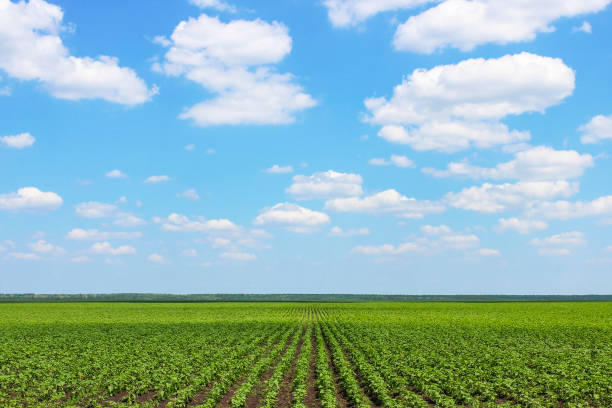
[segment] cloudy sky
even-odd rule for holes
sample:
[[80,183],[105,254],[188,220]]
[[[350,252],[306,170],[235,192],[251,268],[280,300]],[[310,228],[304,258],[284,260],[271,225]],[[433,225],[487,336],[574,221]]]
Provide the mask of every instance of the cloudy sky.
[[205,0],[153,0],[149,2],[54,0],[0,1],[0,292],[74,293],[79,292],[438,293],[612,293],[612,42],[612,0],[506,0],[295,0],[276,2]]

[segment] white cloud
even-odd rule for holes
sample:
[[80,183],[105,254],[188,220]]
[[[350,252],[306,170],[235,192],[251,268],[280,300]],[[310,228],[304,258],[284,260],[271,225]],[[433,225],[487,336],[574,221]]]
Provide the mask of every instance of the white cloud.
[[111,102],[128,105],[136,105],[148,101],[157,91],[156,86],[149,90],[143,80],[130,68],[120,67],[117,58],[103,55],[96,58],[71,56],[59,35],[65,28],[62,24],[63,12],[60,7],[41,0],[22,1],[15,3],[8,0],[0,0],[0,68],[13,78],[40,82],[54,97],[71,100],[90,99],[99,98]]
[[566,248],[541,248],[537,251],[539,255],[554,256],[566,256],[571,254],[570,250]]
[[149,177],[143,182],[149,184],[154,184],[168,181],[172,180],[169,176],[165,175],[154,175]]
[[91,262],[91,258],[90,258],[86,256],[77,256],[70,259],[70,261],[74,263],[84,263]]
[[559,197],[568,197],[577,193],[579,186],[577,182],[570,183],[566,181],[532,181],[528,182],[519,182],[514,184],[506,183],[497,185],[488,183],[478,186],[467,188],[457,193],[446,193],[445,200],[452,206],[461,209],[489,213],[501,212],[513,209],[526,208],[542,200],[547,200]]
[[19,133],[21,134],[5,136],[0,137],[0,143],[6,147],[16,149],[22,149],[30,147],[34,144],[36,140],[31,134],[27,133]]
[[63,202],[62,198],[57,194],[53,192],[44,192],[35,187],[25,187],[18,189],[16,193],[0,194],[0,210],[12,210],[16,211],[23,210],[54,210],[60,207]]
[[197,201],[201,198],[200,197],[196,191],[195,189],[190,189],[178,194],[177,195],[178,198],[184,198],[191,201]]
[[116,168],[115,170],[108,171],[105,176],[108,178],[125,178],[128,176]]
[[499,219],[498,230],[503,231],[511,230],[523,234],[528,234],[534,231],[539,231],[544,230],[548,228],[548,224],[544,221],[528,219],[521,219],[514,217],[509,219],[501,218]]
[[151,253],[147,258],[150,262],[158,264],[165,264],[169,262],[162,256],[156,253]]
[[606,247],[605,246],[604,251],[608,252],[612,252],[612,245]]
[[40,260],[40,256],[36,254],[32,253],[11,252],[7,254],[7,257],[10,258],[18,260]]
[[373,213],[373,214],[384,213],[393,213],[401,217],[408,218],[422,218],[425,214],[442,212],[445,208],[443,204],[429,201],[421,201],[401,195],[400,193],[393,189],[389,189],[363,198],[358,197],[340,198],[330,200],[325,203],[325,209],[340,212]]
[[581,26],[576,26],[572,28],[572,32],[583,32],[589,34],[593,33],[592,32],[592,27],[590,23],[584,20]]
[[195,150],[196,147],[195,144],[189,144],[184,147],[184,149],[187,151],[191,151]]
[[116,247],[118,248],[113,248],[109,242],[105,241],[106,242],[99,242],[92,244],[91,251],[96,254],[102,254],[115,256],[135,254],[135,249],[131,246],[127,245]]
[[28,247],[33,251],[39,253],[55,253],[60,254],[66,251],[62,248],[52,244],[44,240],[38,240],[38,241],[28,244]]
[[379,13],[393,10],[414,8],[436,0],[325,0],[323,4],[328,8],[328,16],[332,24],[337,27],[350,26],[356,25]]
[[589,154],[581,154],[572,150],[557,150],[543,146],[540,146],[517,152],[514,160],[498,164],[493,168],[489,168],[472,165],[466,162],[453,162],[448,165],[446,170],[440,170],[425,168],[422,172],[438,177],[462,176],[477,179],[490,179],[494,180],[505,179],[528,180],[562,180],[580,178],[586,170],[594,165],[594,158]]
[[586,243],[585,237],[583,232],[578,231],[572,231],[570,232],[562,233],[543,238],[535,238],[530,241],[530,244],[536,246],[543,246],[547,247],[554,246],[573,246],[582,245]]
[[360,245],[354,248],[353,252],[365,255],[378,256],[382,256],[397,255],[409,252],[422,251],[424,248],[417,244],[413,243],[404,243],[396,246],[389,244],[385,244],[377,246],[365,245]]
[[216,96],[184,110],[180,118],[193,120],[197,125],[204,126],[231,124],[285,124],[295,121],[295,114],[316,104],[315,100],[296,83],[293,74],[279,74],[272,65],[280,62],[292,49],[292,40],[285,25],[278,22],[269,23],[262,20],[233,20],[226,23],[202,13],[197,19],[191,18],[178,24],[170,38],[171,45],[165,56],[165,62],[153,64],[154,70],[173,76],[183,75],[188,79],[197,83]]
[[75,206],[75,211],[78,216],[85,218],[115,218],[113,225],[124,227],[132,227],[146,225],[146,221],[139,218],[130,213],[120,211],[116,205],[91,201],[93,202],[86,202],[80,203]]
[[220,258],[241,261],[252,261],[257,259],[257,258],[254,254],[242,252],[225,252],[220,254]]
[[603,196],[591,201],[581,201],[571,202],[563,200],[552,202],[544,202],[538,203],[528,212],[532,215],[536,215],[552,219],[567,219],[593,216],[608,215],[612,214],[612,195],[607,196]]
[[206,154],[211,155],[216,153],[215,149],[211,148],[209,148],[206,150]]
[[501,254],[499,250],[486,248],[481,248],[476,251],[475,254],[480,256],[487,257],[491,257],[500,256]]
[[609,4],[611,0],[543,0],[537,1],[509,0],[501,2],[497,0],[447,0],[417,15],[411,17],[397,28],[393,42],[396,49],[424,53],[431,53],[449,46],[464,51],[468,51],[482,44],[492,43],[501,45],[509,43],[531,41],[540,33],[550,33],[556,29],[551,24],[557,19],[601,11]]
[[388,159],[378,158],[374,158],[369,160],[369,164],[379,166],[384,166],[393,165],[397,167],[406,168],[411,167],[415,167],[414,161],[405,156],[393,155]]
[[365,105],[370,114],[365,121],[383,126],[378,135],[391,143],[409,144],[414,150],[436,150],[444,152],[455,152],[472,146],[486,148],[498,145],[519,143],[530,139],[529,132],[511,130],[499,120],[509,115],[517,115],[528,112],[544,112],[548,107],[558,104],[574,90],[574,72],[559,59],[539,56],[527,52],[493,59],[469,59],[453,65],[441,65],[428,70],[417,69],[394,88],[393,96],[389,99],[383,97],[365,99]]
[[332,170],[324,172],[315,173],[311,176],[297,175],[293,177],[293,184],[285,191],[299,200],[322,199],[340,197],[348,197],[361,195],[363,192],[361,185],[363,180],[360,175],[356,174],[336,172]]
[[367,227],[357,228],[352,228],[345,230],[337,226],[335,226],[330,229],[330,236],[345,237],[357,236],[370,235],[370,231]]
[[445,225],[435,226],[429,225],[425,225],[420,228],[421,233],[425,235],[444,235],[449,234],[452,232],[451,228]]
[[75,228],[68,232],[66,238],[73,240],[90,241],[100,241],[114,239],[135,239],[143,237],[141,232],[118,232],[100,231],[96,229],[89,229],[87,230],[79,228]]
[[203,8],[209,8],[214,9],[220,11],[224,11],[233,13],[237,11],[235,7],[231,5],[226,2],[219,0],[189,0],[190,3],[198,7]]
[[330,222],[329,216],[324,213],[315,211],[290,203],[285,202],[277,204],[273,207],[264,209],[254,220],[254,225],[268,225],[274,227],[282,227],[291,231],[302,233],[310,232]]
[[166,231],[189,232],[205,232],[203,233],[218,231],[235,231],[239,229],[239,227],[228,219],[214,219],[208,220],[201,216],[194,219],[189,219],[187,216],[175,213],[171,213],[167,218],[154,217],[154,222],[160,224],[162,229]]
[[198,254],[196,250],[194,249],[188,249],[181,251],[180,255],[183,257],[196,257]]
[[578,131],[582,132],[581,142],[585,144],[592,144],[597,143],[603,140],[612,139],[612,115],[605,116],[603,115],[597,115],[590,120],[587,124],[581,126]]
[[278,164],[274,164],[273,166],[267,169],[263,170],[265,173],[276,174],[280,174],[291,173],[294,171],[293,167],[289,165],[287,166],[279,166]]

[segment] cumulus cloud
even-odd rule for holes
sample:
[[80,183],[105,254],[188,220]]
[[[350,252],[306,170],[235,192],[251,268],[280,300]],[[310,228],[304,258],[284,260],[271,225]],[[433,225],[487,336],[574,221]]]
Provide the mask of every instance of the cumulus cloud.
[[324,172],[315,173],[311,176],[297,175],[293,177],[293,184],[285,191],[299,200],[322,199],[342,197],[360,196],[363,192],[361,185],[363,181],[360,175],[356,174],[336,172],[332,170]]
[[115,170],[108,171],[105,176],[108,178],[125,178],[128,176],[116,168]]
[[16,193],[0,194],[0,210],[10,210],[14,211],[27,210],[54,210],[60,207],[63,202],[62,198],[57,194],[53,192],[44,192],[35,187],[25,187],[18,189]]
[[95,98],[126,105],[137,105],[148,101],[157,91],[156,87],[149,89],[145,83],[132,69],[120,66],[117,58],[103,55],[95,58],[72,56],[63,43],[59,33],[66,30],[62,24],[63,12],[60,7],[41,0],[22,1],[15,3],[9,0],[0,0],[0,69],[4,70],[10,77],[20,80],[38,81],[54,97],[71,100],[90,99]]
[[151,253],[147,258],[150,262],[158,264],[165,264],[169,262],[161,255],[156,253],[155,253]]
[[452,232],[451,228],[445,225],[435,226],[429,225],[425,225],[420,228],[420,230],[422,234],[431,236],[432,235],[444,235],[449,234]]
[[163,62],[154,64],[153,69],[171,76],[183,75],[217,96],[185,109],[179,118],[190,119],[200,126],[250,124],[282,124],[294,122],[296,113],[316,105],[316,101],[297,84],[293,75],[278,73],[274,66],[291,52],[292,40],[285,25],[276,21],[271,23],[261,20],[233,20],[226,23],[202,13],[198,18],[191,18],[178,24],[168,41],[170,45]]
[[55,253],[58,254],[64,253],[65,251],[64,249],[58,246],[52,244],[44,240],[38,240],[38,241],[28,244],[28,246],[33,252],[49,254]]
[[109,242],[105,241],[106,242],[100,242],[94,243],[91,247],[91,251],[96,254],[110,255],[115,256],[128,255],[135,254],[136,250],[131,246],[127,245],[116,247],[118,248],[113,248]]
[[113,224],[122,227],[133,227],[146,225],[146,221],[130,213],[121,211],[116,205],[92,201],[90,202],[86,202],[80,203],[75,206],[75,211],[78,216],[85,218],[114,218]]
[[612,115],[605,116],[603,115],[597,115],[590,120],[587,124],[581,126],[578,131],[582,132],[581,142],[585,144],[592,144],[597,143],[603,140],[612,139]]
[[172,180],[169,176],[165,175],[154,175],[145,179],[144,183],[151,184],[155,184]]
[[178,198],[184,198],[191,201],[197,201],[201,198],[200,197],[196,191],[195,189],[190,189],[178,194],[177,195]]
[[573,202],[562,200],[552,202],[548,201],[538,203],[529,211],[530,215],[539,216],[552,219],[567,219],[594,216],[608,215],[612,214],[612,195],[600,197],[591,201],[579,201]]
[[328,10],[328,16],[332,24],[337,27],[352,26],[356,25],[379,13],[393,10],[414,8],[436,0],[325,0],[323,3]]
[[274,205],[276,206],[264,209],[255,219],[253,224],[263,226],[281,227],[294,232],[303,233],[311,232],[324,225],[329,223],[330,219],[328,215],[324,213],[315,211],[290,203],[285,202]]
[[187,216],[175,213],[171,213],[167,218],[155,217],[154,216],[153,221],[161,225],[162,230],[168,231],[185,232],[205,232],[203,233],[218,231],[235,231],[239,229],[239,227],[228,219],[212,219],[208,220],[201,216],[191,219]]
[[585,237],[583,232],[578,231],[569,232],[558,234],[543,238],[535,238],[530,241],[530,245],[541,246],[573,246],[582,245],[586,243]]
[[370,235],[370,231],[367,227],[357,228],[352,228],[345,230],[338,226],[335,226],[330,229],[330,236],[343,237]]
[[365,99],[365,105],[369,113],[365,121],[383,126],[377,135],[390,142],[409,145],[417,151],[436,150],[449,153],[473,147],[484,148],[500,145],[520,143],[530,139],[529,132],[511,130],[499,120],[509,115],[517,115],[528,112],[544,112],[548,107],[558,104],[574,90],[574,72],[559,59],[525,53],[509,55],[494,59],[469,59],[453,65],[441,65],[428,70],[417,69],[394,88],[393,96],[389,99],[382,97]]
[[367,245],[362,245],[356,246],[353,250],[353,252],[365,255],[378,256],[387,255],[385,256],[393,255],[397,255],[409,252],[422,251],[424,248],[417,244],[408,242],[410,243],[404,243],[396,246],[389,244],[385,244],[377,246]]
[[502,2],[495,0],[447,0],[417,15],[411,17],[397,28],[393,42],[396,49],[424,53],[430,53],[448,47],[469,51],[479,45],[489,43],[504,44],[534,40],[538,33],[550,33],[556,29],[551,24],[560,18],[598,12],[602,10],[609,4],[611,0],[542,0],[534,2],[519,0],[510,0]]
[[118,232],[100,231],[96,229],[89,229],[87,230],[79,228],[75,228],[68,232],[66,238],[73,240],[86,241],[99,241],[115,239],[119,239],[123,240],[141,238],[143,233],[139,232]]
[[504,179],[527,180],[563,180],[580,178],[586,170],[594,165],[594,158],[589,154],[581,154],[572,150],[557,150],[544,146],[539,146],[517,152],[514,160],[502,163],[492,168],[475,166],[465,162],[453,162],[448,165],[446,170],[439,170],[427,168],[422,171],[437,177],[447,177],[456,176],[477,179],[486,179],[495,180]]
[[526,219],[522,219],[514,217],[509,219],[500,218],[498,224],[498,230],[503,231],[511,230],[517,232],[521,234],[528,234],[534,231],[539,231],[544,230],[548,228],[548,224],[545,222],[540,220]]
[[228,3],[220,0],[189,0],[190,3],[196,6],[204,9],[208,8],[213,9],[220,11],[231,12],[231,13],[236,12],[236,8]]
[[363,198],[358,197],[338,198],[330,200],[325,203],[325,209],[340,212],[370,213],[374,214],[387,213],[393,213],[400,217],[409,218],[421,218],[426,214],[443,212],[445,208],[443,204],[429,201],[421,201],[404,196],[392,188]]
[[263,170],[265,173],[276,174],[280,174],[291,173],[294,171],[293,167],[289,165],[287,166],[279,166],[278,164],[274,164],[274,165],[267,169]]
[[530,181],[526,182],[496,184],[485,183],[484,185],[467,188],[457,193],[452,192],[446,194],[445,201],[455,208],[487,213],[493,213],[530,207],[543,200],[548,200],[559,197],[568,197],[577,193],[579,186],[577,182],[557,181]]
[[21,134],[4,136],[0,137],[0,144],[1,144],[8,148],[17,149],[23,149],[31,146],[35,143],[36,139],[29,133],[19,133]]
[[256,255],[250,253],[242,252],[224,252],[219,255],[220,258],[233,260],[240,261],[252,261],[257,259]]
[[384,166],[393,165],[397,167],[406,168],[411,167],[415,167],[414,161],[405,156],[396,155],[392,155],[388,160],[383,158],[374,158],[369,160],[369,164],[379,166]]

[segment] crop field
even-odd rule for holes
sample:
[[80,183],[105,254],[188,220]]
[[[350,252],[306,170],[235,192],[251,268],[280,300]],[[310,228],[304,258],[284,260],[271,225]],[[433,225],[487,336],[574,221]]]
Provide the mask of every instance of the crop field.
[[12,303],[0,304],[0,407],[294,407],[298,408],[375,407],[612,407],[612,303],[601,302],[431,303]]

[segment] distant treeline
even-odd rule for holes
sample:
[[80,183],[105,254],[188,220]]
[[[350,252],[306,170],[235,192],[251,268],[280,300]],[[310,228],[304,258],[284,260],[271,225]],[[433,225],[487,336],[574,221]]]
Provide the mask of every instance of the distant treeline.
[[310,302],[435,302],[509,302],[532,301],[612,301],[612,295],[385,295],[363,294],[188,294],[184,295],[168,294],[118,293],[116,294],[0,294],[0,302],[156,302]]

